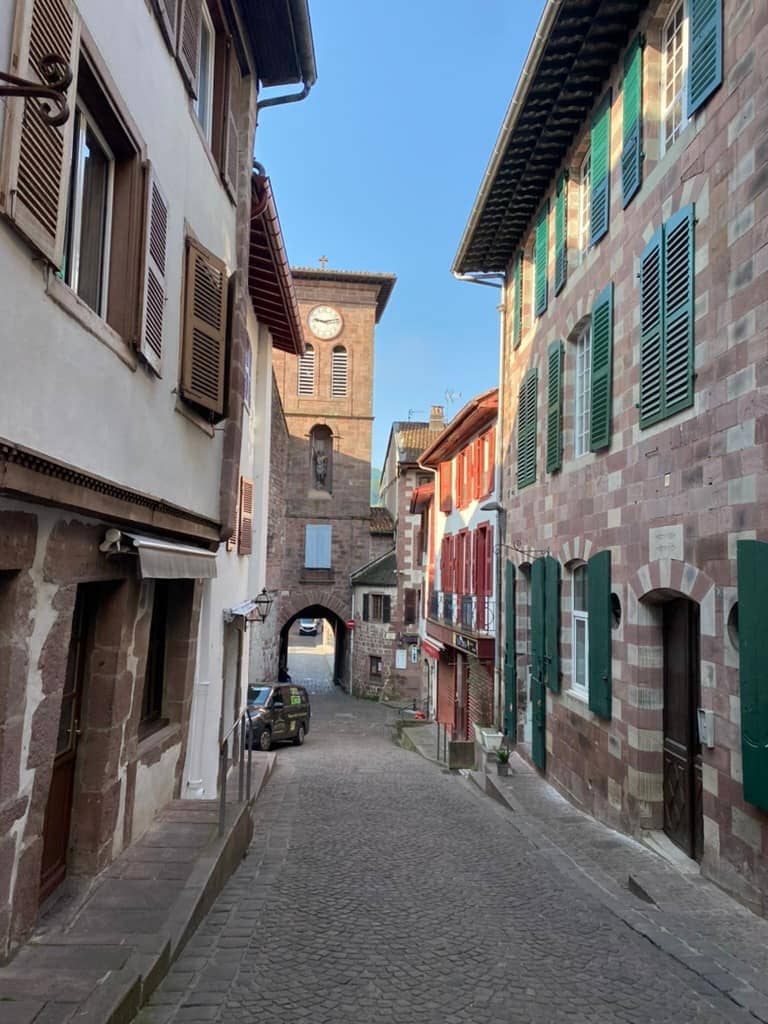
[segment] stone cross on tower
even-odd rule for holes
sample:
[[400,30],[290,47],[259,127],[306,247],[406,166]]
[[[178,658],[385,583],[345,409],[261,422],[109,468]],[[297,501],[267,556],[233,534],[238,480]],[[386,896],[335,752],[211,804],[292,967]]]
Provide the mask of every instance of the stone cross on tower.
[[321,256],[318,261],[321,265],[323,270],[325,270],[329,259],[327,256]]

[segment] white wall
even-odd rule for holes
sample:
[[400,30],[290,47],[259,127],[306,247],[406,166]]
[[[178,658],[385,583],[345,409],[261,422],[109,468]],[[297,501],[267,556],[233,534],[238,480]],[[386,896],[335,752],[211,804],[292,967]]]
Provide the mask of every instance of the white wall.
[[[206,152],[178,69],[169,52],[146,2],[119,3],[115,0],[78,0],[80,12],[146,145],[146,153],[170,202],[169,217],[163,371],[161,380],[141,368],[133,370],[46,295],[43,268],[30,247],[5,224],[0,225],[0,360],[4,368],[0,423],[0,435],[77,467],[214,518],[218,515],[221,432],[212,438],[175,410],[178,379],[184,239],[187,226],[203,244],[234,268],[235,211]],[[0,5],[0,62],[8,68],[12,26],[7,3]]]

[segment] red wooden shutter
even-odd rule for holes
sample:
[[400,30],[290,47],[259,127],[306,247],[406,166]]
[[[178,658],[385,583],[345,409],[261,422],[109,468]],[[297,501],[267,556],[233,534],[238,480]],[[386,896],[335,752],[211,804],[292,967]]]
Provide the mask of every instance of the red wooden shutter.
[[240,555],[250,555],[252,551],[253,517],[253,496],[254,488],[253,481],[241,476],[240,487],[240,509],[238,539],[238,550]]
[[179,28],[177,40],[177,60],[189,92],[196,97],[197,93],[197,76],[199,53],[202,0],[179,0],[180,7],[179,18]]
[[166,258],[168,233],[168,203],[158,183],[152,167],[147,167],[146,178],[145,231],[144,242],[144,272],[142,294],[142,313],[139,343],[139,352],[159,376],[161,374],[163,332],[165,305]]
[[495,481],[495,428],[492,428],[487,435],[488,439],[488,443],[487,447],[488,455],[487,476],[485,484],[485,494],[488,495],[494,491]]
[[7,216],[36,248],[58,268],[63,261],[74,124],[78,50],[80,22],[71,0],[20,0],[17,4],[10,72],[15,75],[35,82],[44,82],[40,67],[41,57],[54,53],[65,58],[74,75],[67,94],[69,117],[62,126],[51,126],[44,121],[41,112],[55,107],[37,98],[9,97],[5,102],[6,111],[0,179],[0,211]]
[[406,588],[404,591],[404,624],[410,625],[415,623],[417,618],[416,611],[417,599],[417,591],[413,588]]
[[485,593],[487,597],[493,594],[494,568],[495,559],[494,556],[494,531],[493,526],[488,526],[485,535]]
[[181,391],[186,399],[221,416],[224,412],[228,281],[224,263],[192,240],[188,239]]

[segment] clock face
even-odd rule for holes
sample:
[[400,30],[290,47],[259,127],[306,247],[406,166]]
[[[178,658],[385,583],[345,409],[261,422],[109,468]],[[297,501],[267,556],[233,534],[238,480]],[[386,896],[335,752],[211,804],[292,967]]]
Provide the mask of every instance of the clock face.
[[313,334],[320,339],[331,339],[337,336],[342,330],[343,322],[340,314],[330,306],[317,306],[309,313],[308,324]]

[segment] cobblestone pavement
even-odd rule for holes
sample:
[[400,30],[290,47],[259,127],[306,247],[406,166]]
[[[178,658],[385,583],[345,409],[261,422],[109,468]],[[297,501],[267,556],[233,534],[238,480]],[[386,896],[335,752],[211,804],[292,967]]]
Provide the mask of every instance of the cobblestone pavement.
[[514,827],[514,816],[479,793],[470,782],[393,745],[382,708],[337,694],[313,698],[313,728],[303,748],[284,748],[271,781],[256,806],[254,836],[248,855],[139,1019],[144,1024],[208,1021],[333,1024],[460,1024],[490,1022],[553,1024],[560,1022],[754,1022],[754,1018],[690,970],[626,926],[605,904],[540,858],[533,843]]

